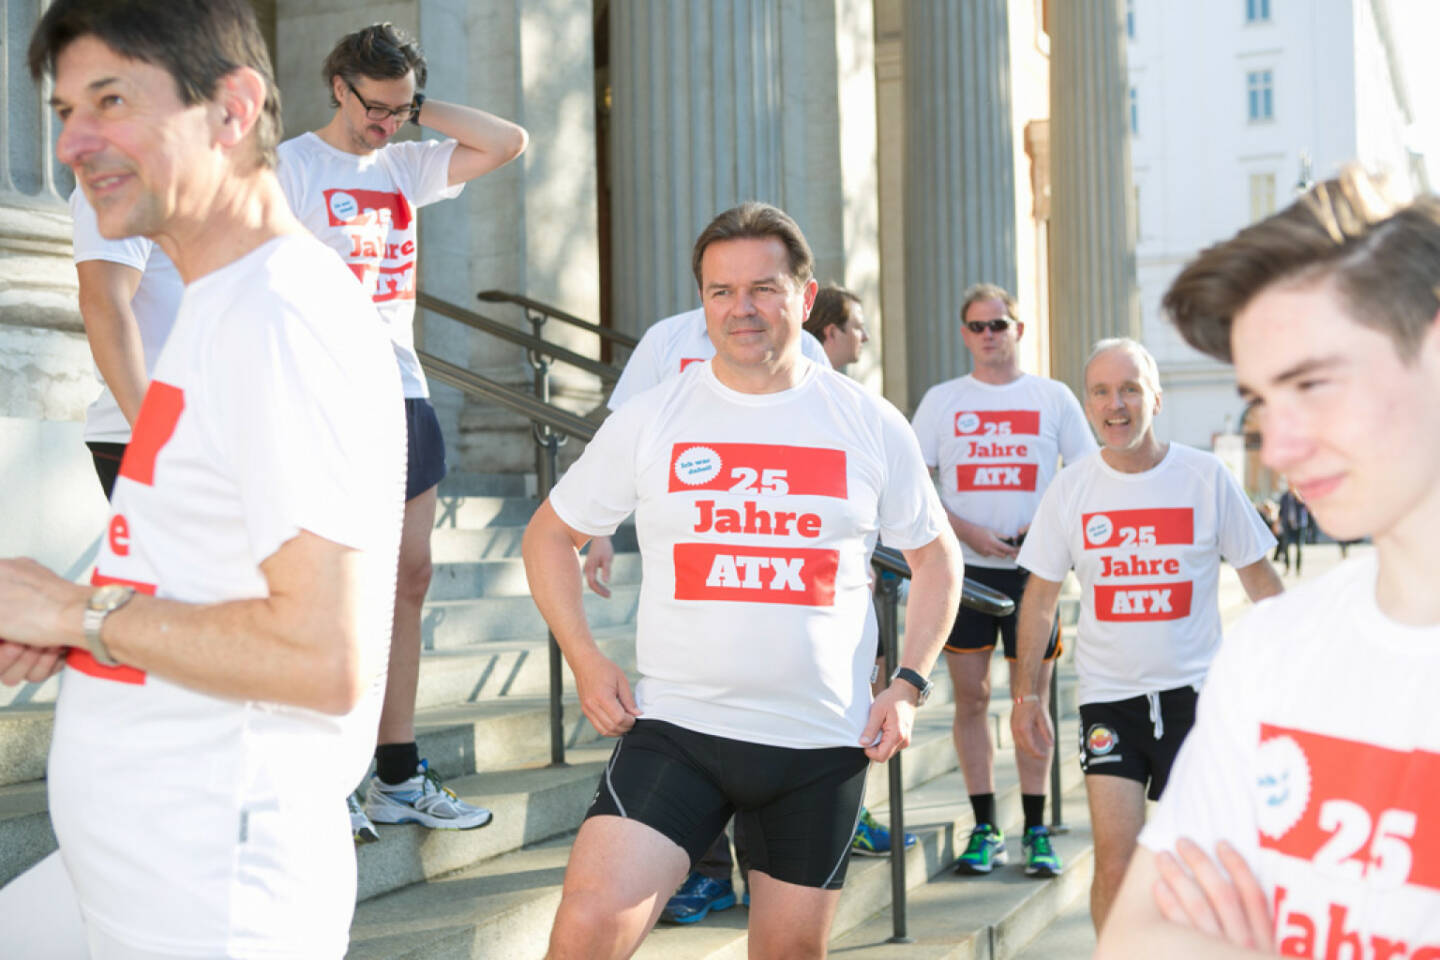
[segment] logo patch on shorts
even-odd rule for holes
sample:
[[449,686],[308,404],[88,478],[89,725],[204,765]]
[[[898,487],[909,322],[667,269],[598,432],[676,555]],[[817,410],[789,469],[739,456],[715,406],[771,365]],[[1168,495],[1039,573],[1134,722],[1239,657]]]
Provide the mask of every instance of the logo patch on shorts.
[[702,485],[714,479],[720,471],[722,464],[719,454],[711,448],[703,446],[695,446],[685,450],[676,457],[674,464],[674,471],[677,479],[688,486]]
[[1086,746],[1088,753],[1094,756],[1104,756],[1112,752],[1118,743],[1118,736],[1113,729],[1103,724],[1094,724],[1089,727],[1086,737]]

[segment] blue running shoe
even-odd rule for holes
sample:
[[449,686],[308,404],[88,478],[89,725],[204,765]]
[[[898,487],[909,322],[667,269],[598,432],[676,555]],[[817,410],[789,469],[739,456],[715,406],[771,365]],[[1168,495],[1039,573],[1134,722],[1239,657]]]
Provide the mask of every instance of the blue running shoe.
[[[889,854],[891,846],[891,838],[890,831],[876,821],[867,809],[862,808],[855,835],[852,841],[852,853],[864,856],[885,856]],[[904,845],[907,849],[914,846],[918,839],[914,833],[906,832],[904,836]]]
[[692,872],[677,891],[669,900],[662,912],[660,920],[667,923],[686,924],[701,922],[711,911],[721,911],[732,908],[736,903],[732,882],[728,879],[721,881]]

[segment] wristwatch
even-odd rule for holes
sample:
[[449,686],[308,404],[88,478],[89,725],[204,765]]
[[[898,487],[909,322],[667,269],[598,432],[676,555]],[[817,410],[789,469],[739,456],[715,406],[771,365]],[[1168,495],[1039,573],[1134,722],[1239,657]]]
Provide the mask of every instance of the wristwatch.
[[411,120],[417,127],[421,126],[419,116],[420,118],[421,108],[426,99],[425,93],[420,92],[416,92],[413,99],[413,110],[411,116]]
[[110,584],[100,587],[93,592],[87,602],[83,618],[83,626],[87,647],[93,658],[103,666],[114,667],[122,665],[111,654],[101,638],[101,631],[104,621],[109,615],[123,606],[133,597],[136,591],[133,587],[117,584]]
[[904,667],[900,667],[891,675],[891,682],[897,679],[903,680],[916,688],[919,692],[916,707],[923,706],[932,692],[934,684],[914,670]]

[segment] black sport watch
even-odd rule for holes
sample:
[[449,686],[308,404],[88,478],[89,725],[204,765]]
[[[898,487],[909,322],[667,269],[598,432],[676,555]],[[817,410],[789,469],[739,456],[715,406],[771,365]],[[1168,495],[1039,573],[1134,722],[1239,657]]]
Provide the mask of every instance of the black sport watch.
[[891,675],[891,681],[898,679],[903,680],[916,688],[919,692],[916,707],[923,706],[932,692],[934,684],[914,670],[904,667],[900,667]]
[[418,127],[421,127],[420,118],[421,108],[426,99],[425,93],[420,92],[416,92],[412,101],[413,107],[413,111],[411,115],[411,122]]

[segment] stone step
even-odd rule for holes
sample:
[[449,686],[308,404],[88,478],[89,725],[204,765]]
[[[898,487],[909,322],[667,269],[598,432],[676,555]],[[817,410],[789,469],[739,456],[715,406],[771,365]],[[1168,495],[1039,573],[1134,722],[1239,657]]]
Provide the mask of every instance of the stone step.
[[521,496],[446,496],[442,494],[437,501],[435,530],[477,530],[495,527],[524,528],[540,504],[535,500]]
[[468,496],[483,496],[525,498],[535,499],[536,473],[476,473],[455,471],[446,476],[440,483],[437,492],[440,499]]
[[1096,949],[1096,937],[1090,915],[1088,889],[1076,890],[1074,897],[1017,956],[1015,960],[1056,960],[1060,958],[1090,958]]
[[[478,561],[441,563],[435,565],[427,597],[430,602],[472,599],[480,597],[491,599],[504,596],[523,597],[529,602],[531,596],[521,557],[505,557]],[[611,584],[639,584],[641,561],[637,553],[618,553],[613,559]]]
[[[462,562],[513,557],[519,559],[525,527],[523,523],[515,526],[497,525],[474,527],[436,527],[431,536],[432,560],[436,563]],[[634,552],[637,548],[636,534],[633,525],[622,525],[611,538],[614,549],[619,553]]]
[[[450,600],[431,600],[425,604],[422,614],[422,645],[425,650],[449,650],[506,639],[522,639],[546,634],[547,627],[530,596],[524,595],[473,597]],[[613,583],[610,599],[601,597],[585,588],[583,598],[587,621],[595,629],[633,623],[638,605],[639,583]]]

